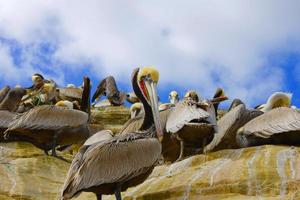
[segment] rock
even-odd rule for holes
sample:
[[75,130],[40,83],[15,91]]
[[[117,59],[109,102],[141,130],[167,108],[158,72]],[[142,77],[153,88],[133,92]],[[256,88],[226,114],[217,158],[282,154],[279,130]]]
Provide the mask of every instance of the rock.
[[99,131],[101,126],[101,130],[105,129],[109,129],[110,130],[114,133],[118,133],[121,129],[123,125],[130,117],[130,112],[128,107],[122,106],[115,106],[111,107],[103,107],[92,109],[91,114],[91,123],[94,129],[95,128],[95,124],[98,126]]
[[[241,200],[246,199],[255,200],[262,199],[266,200],[281,199],[300,199],[300,162],[299,147],[294,147],[265,145],[267,146],[254,147],[242,149],[228,150],[224,150],[203,155],[197,155],[186,159],[180,162],[169,165],[157,166],[147,180],[142,184],[123,193],[124,200],[150,200],[154,199],[167,200],[184,199],[199,200],[212,200],[216,199],[225,200]],[[43,155],[42,151],[27,143],[15,143],[0,143],[0,199],[6,200],[21,199],[31,200],[35,199],[44,200],[53,200],[57,199],[70,164],[55,158]],[[83,193],[75,200],[96,200],[95,196],[90,193]],[[104,196],[104,200],[114,200],[114,196]],[[70,155],[64,154],[63,156],[70,160]]]

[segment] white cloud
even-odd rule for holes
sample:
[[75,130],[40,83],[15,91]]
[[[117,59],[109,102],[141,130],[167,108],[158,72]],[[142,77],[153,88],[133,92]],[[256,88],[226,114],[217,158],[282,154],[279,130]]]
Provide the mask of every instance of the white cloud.
[[[202,94],[207,96],[218,86],[223,86],[231,97],[241,97],[251,104],[266,99],[266,95],[275,90],[284,89],[284,70],[279,66],[272,66],[268,61],[268,55],[275,51],[295,51],[299,52],[300,28],[299,24],[300,14],[298,10],[300,2],[296,0],[284,1],[259,0],[253,1],[219,1],[215,0],[191,1],[140,1],[136,0],[118,1],[98,1],[94,0],[82,1],[38,1],[30,0],[22,2],[15,0],[6,1],[0,0],[0,36],[14,39],[25,45],[36,44],[45,41],[56,44],[57,48],[55,59],[60,62],[79,63],[92,63],[92,71],[101,78],[105,74],[112,74],[124,82],[129,79],[132,68],[139,65],[152,64],[159,68],[161,72],[161,84],[164,88],[170,83],[186,89],[191,88],[198,89]],[[62,82],[64,77],[59,77]]]

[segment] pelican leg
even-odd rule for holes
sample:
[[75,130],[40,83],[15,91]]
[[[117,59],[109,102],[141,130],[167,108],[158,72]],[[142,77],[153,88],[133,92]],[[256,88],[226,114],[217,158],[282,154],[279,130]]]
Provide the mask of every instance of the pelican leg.
[[102,194],[96,194],[97,200],[102,200]]
[[45,155],[49,156],[49,154],[47,150],[44,150]]
[[178,162],[182,160],[183,159],[184,147],[184,141],[180,139],[180,154],[176,161],[174,162]]
[[69,163],[71,162],[61,156],[58,156],[56,152],[56,137],[54,137],[52,147],[52,151],[51,156],[52,156],[59,159]]
[[121,193],[121,187],[119,186],[118,185],[115,191],[115,194],[116,200],[122,200]]

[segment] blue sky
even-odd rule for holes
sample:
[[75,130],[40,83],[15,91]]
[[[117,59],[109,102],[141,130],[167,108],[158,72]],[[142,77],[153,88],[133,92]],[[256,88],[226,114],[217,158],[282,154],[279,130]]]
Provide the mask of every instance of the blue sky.
[[169,91],[177,90],[182,97],[188,89],[196,89],[203,97],[211,97],[216,87],[223,87],[227,95],[232,99],[238,97],[245,101],[250,106],[265,102],[269,95],[276,91],[293,92],[293,103],[300,107],[300,95],[298,91],[300,67],[300,11],[300,2],[295,0],[282,1],[272,0],[265,0],[239,1],[235,0],[223,1],[212,0],[168,1],[148,1],[129,0],[120,2],[115,0],[110,1],[90,0],[84,1],[74,0],[71,5],[69,1],[44,1],[30,0],[22,2],[15,0],[6,1],[0,0],[0,69],[2,76],[0,82],[1,86],[8,84],[12,86],[20,84],[28,87],[31,83],[31,74],[38,72],[43,74],[47,78],[52,78],[62,86],[71,83],[80,85],[85,74],[92,78],[94,90],[100,80],[109,74],[115,76],[120,89],[131,92],[130,76],[133,68],[145,65],[153,65],[159,69],[160,73],[159,94],[162,100],[166,102]]

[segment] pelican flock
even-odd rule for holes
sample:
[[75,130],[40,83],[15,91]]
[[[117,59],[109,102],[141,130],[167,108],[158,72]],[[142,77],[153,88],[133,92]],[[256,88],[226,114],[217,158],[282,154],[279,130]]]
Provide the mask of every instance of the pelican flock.
[[[82,145],[72,161],[59,197],[62,200],[72,199],[84,192],[91,192],[95,194],[97,199],[102,199],[102,195],[114,194],[117,200],[122,200],[121,192],[142,183],[149,175],[157,164],[178,162],[193,155],[226,149],[243,148],[268,144],[300,146],[300,111],[292,103],[292,94],[279,91],[272,94],[267,98],[265,103],[260,104],[253,108],[249,107],[242,100],[237,98],[233,100],[229,107],[221,112],[219,106],[221,102],[230,99],[226,96],[223,88],[217,88],[211,98],[205,98],[197,91],[193,90],[187,91],[182,97],[175,89],[170,92],[168,98],[169,102],[160,103],[157,91],[159,79],[159,73],[154,67],[144,67],[133,70],[131,82],[133,91],[125,92],[118,89],[116,80],[112,75],[101,80],[90,100],[91,86],[90,79],[84,76],[82,86],[77,87],[71,83],[64,87],[57,84],[52,80],[45,79],[42,75],[37,73],[32,75],[32,84],[29,88],[18,86],[14,88],[5,85],[0,91],[0,142],[28,142],[40,149],[48,156],[51,150],[50,155],[66,161],[57,150],[76,144]],[[91,118],[91,109],[99,109],[106,107],[127,106],[128,102],[132,104],[130,108],[130,119],[124,124],[119,133],[114,133],[110,130],[100,130],[95,133],[90,130]],[[101,100],[104,95],[107,99]]]

